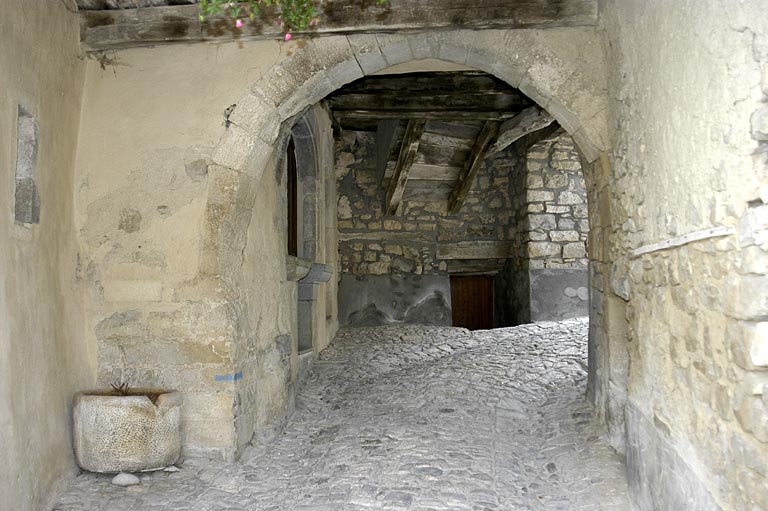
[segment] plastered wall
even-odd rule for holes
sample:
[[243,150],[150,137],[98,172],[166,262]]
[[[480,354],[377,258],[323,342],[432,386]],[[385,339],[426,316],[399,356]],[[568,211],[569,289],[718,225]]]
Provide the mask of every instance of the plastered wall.
[[[184,392],[183,423],[185,452],[231,458],[252,433],[245,432],[246,422],[238,432],[232,420],[240,389],[246,387],[244,367],[235,367],[234,357],[245,341],[235,335],[239,315],[222,272],[207,269],[205,233],[221,228],[203,220],[205,212],[238,200],[254,200],[256,191],[225,185],[234,179],[230,170],[211,164],[210,149],[224,132],[224,109],[237,101],[239,94],[260,71],[281,57],[278,43],[261,43],[257,51],[242,51],[235,45],[181,46],[121,51],[88,62],[76,186],[78,228],[86,250],[84,263],[88,268],[88,305],[85,334],[98,348],[100,386],[121,380],[135,386],[155,386],[180,389]],[[219,183],[229,192],[211,201],[206,200],[207,189]],[[276,328],[282,321],[276,314],[272,323]],[[283,330],[289,329],[286,319],[282,319]],[[264,189],[265,200],[274,201]]]
[[[87,269],[79,255],[74,214],[74,179],[75,155],[85,66],[79,54],[79,31],[77,15],[67,10],[68,2],[10,0],[3,2],[0,20],[0,217],[0,453],[0,510],[35,511],[47,508],[51,498],[74,475],[75,467],[71,451],[71,398],[74,392],[94,384],[96,359],[94,346],[83,334],[83,280]],[[17,117],[20,104],[35,121],[39,130],[34,172],[40,200],[40,215],[38,224],[22,225],[14,221],[15,174],[17,161]]]
[[[611,154],[611,269],[602,312],[613,316],[616,326],[605,357],[608,408],[614,430],[626,419],[626,450],[631,491],[640,509],[754,510],[768,508],[768,367],[766,356],[768,304],[767,248],[768,207],[764,120],[768,67],[768,23],[764,2],[665,1],[606,1],[601,14],[609,45],[611,124],[615,128]],[[684,236],[703,231],[704,240],[692,241]],[[621,385],[628,384],[626,396]]]
[[[185,453],[231,459],[249,442],[273,436],[290,414],[297,375],[296,364],[297,285],[286,278],[286,220],[284,159],[273,151],[259,156],[270,160],[259,180],[211,161],[211,149],[228,128],[224,112],[261,73],[291,52],[278,42],[180,46],[119,51],[88,63],[82,127],[77,179],[78,223],[90,266],[86,333],[98,347],[98,382],[102,387],[116,381],[178,389],[183,392],[183,442]],[[327,114],[320,110],[315,143],[318,162],[316,232],[322,233],[315,262],[326,262],[325,173],[332,176],[330,126]],[[326,298],[336,299],[321,289],[315,310],[319,348],[326,345],[335,328],[335,317],[326,317]],[[223,220],[228,210],[248,211],[231,223]],[[235,235],[222,244],[212,240]]]

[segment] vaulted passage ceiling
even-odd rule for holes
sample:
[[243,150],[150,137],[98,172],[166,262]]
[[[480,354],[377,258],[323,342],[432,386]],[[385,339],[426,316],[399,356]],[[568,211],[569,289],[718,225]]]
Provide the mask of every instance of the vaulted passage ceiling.
[[403,201],[413,198],[430,201],[448,201],[449,211],[454,212],[460,209],[485,158],[503,150],[532,134],[550,127],[555,120],[519,91],[493,76],[478,71],[463,71],[371,76],[360,79],[342,88],[326,99],[338,128],[344,130],[377,131],[377,166],[382,188],[386,190],[386,214],[395,214]]

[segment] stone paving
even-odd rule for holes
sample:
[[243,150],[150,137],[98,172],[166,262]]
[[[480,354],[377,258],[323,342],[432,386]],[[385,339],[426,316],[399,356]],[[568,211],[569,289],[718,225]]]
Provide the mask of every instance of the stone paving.
[[601,430],[594,424],[590,407],[583,401],[586,381],[586,319],[579,319],[473,333],[463,329],[407,326],[351,329],[342,331],[321,357],[297,398],[297,409],[283,435],[268,444],[247,449],[239,462],[227,463],[196,459],[185,460],[177,473],[158,472],[141,476],[142,485],[125,488],[110,485],[111,475],[84,474],[77,478],[54,509],[58,511],[211,510],[291,510],[336,511],[382,509],[453,510],[629,510],[624,466],[617,455],[600,437]]

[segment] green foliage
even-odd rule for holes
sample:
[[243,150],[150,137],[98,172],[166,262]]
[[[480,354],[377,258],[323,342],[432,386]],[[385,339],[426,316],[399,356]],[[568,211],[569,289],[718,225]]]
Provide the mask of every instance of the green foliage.
[[[252,20],[259,16],[263,7],[268,6],[275,6],[279,12],[278,18],[282,29],[287,33],[291,31],[304,31],[318,23],[318,14],[313,0],[251,0],[236,2],[228,0],[200,0],[199,7],[200,11],[199,18],[202,23],[209,16],[226,15],[235,20],[237,28],[242,25],[242,19],[247,17]],[[381,6],[387,4],[389,0],[375,0],[377,5]]]
[[124,382],[118,382],[112,383],[111,386],[116,396],[125,396],[129,395],[130,387],[128,383]]

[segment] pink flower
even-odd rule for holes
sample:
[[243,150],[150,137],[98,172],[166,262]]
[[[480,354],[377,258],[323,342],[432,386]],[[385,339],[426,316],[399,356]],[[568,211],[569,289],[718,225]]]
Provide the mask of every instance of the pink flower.
[[318,18],[314,18],[310,21],[310,25],[313,26],[317,26],[319,22],[319,20]]
[[237,19],[235,23],[235,26],[238,28],[242,28],[243,24],[243,21],[241,19]]
[[286,33],[284,37],[285,42],[286,41],[290,41],[292,38],[292,34],[290,33]]

